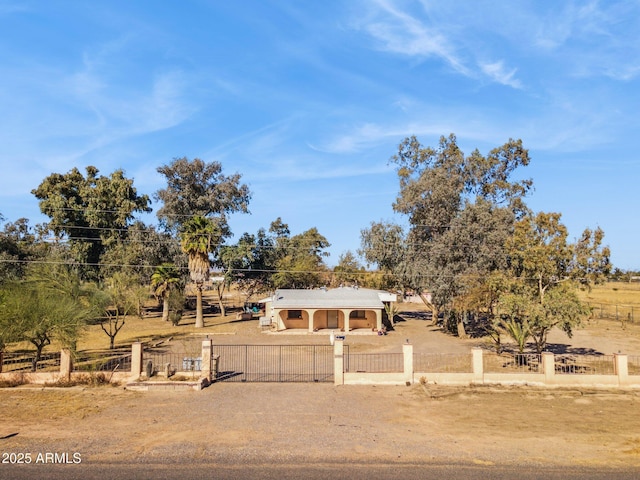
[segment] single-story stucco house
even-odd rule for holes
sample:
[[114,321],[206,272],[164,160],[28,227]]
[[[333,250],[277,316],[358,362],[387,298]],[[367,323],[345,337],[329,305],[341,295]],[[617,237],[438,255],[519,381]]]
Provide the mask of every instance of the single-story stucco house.
[[356,330],[381,331],[383,327],[383,317],[385,305],[397,301],[397,295],[383,291],[356,287],[341,287],[332,289],[321,288],[312,290],[294,289],[278,289],[272,297],[265,298],[259,302],[265,304],[265,316],[272,329],[278,331],[296,329],[311,332],[328,329],[346,332]]

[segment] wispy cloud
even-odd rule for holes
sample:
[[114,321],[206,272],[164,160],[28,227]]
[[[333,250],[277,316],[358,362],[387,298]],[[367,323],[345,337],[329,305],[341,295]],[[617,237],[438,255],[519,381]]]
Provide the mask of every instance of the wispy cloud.
[[433,57],[440,58],[456,71],[464,75],[469,75],[470,71],[463,63],[446,37],[435,28],[396,7],[391,1],[383,0],[377,0],[371,3],[370,16],[357,25],[378,41],[378,49],[411,57],[426,58]]
[[508,70],[504,67],[504,63],[502,60],[490,63],[480,63],[480,67],[483,73],[497,83],[517,89],[522,88],[522,84],[518,79],[514,78],[517,70],[516,68]]

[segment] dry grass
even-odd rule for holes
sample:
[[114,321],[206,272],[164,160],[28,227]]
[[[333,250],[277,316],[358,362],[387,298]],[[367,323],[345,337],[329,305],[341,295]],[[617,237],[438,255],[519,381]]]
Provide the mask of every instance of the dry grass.
[[636,306],[640,307],[640,283],[618,282],[609,282],[605,284],[595,286],[589,291],[581,291],[579,294],[582,300],[586,301],[592,304],[621,305],[630,306]]

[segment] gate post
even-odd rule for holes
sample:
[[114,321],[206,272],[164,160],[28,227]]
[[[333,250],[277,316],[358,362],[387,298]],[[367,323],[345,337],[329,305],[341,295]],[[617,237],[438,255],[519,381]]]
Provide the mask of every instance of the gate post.
[[614,354],[615,370],[618,377],[619,386],[622,386],[628,383],[628,356],[625,354],[621,354],[617,353],[619,354]]
[[405,343],[403,346],[403,351],[404,363],[403,361],[404,369],[404,374],[405,384],[408,386],[413,383],[413,345],[409,343]]
[[341,339],[336,339],[334,343],[334,385],[344,385],[344,341]]
[[473,383],[477,383],[480,384],[484,383],[484,373],[483,354],[483,350],[480,348],[472,348],[472,357],[473,379]]
[[143,351],[142,342],[133,342],[132,345],[131,375],[136,378],[141,377],[142,373]]
[[202,341],[201,358],[201,376],[207,379],[208,382],[211,382],[212,378],[212,339],[207,339]]
[[60,378],[65,381],[69,382],[71,378],[71,374],[73,367],[71,353],[69,349],[65,348],[61,349],[60,374]]

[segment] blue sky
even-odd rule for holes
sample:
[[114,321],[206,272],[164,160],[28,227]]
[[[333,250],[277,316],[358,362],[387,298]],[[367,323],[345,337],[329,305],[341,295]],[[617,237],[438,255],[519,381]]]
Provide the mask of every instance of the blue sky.
[[234,215],[230,221],[234,233],[255,232],[280,215],[294,235],[314,226],[332,243],[330,264],[335,264],[340,254],[360,246],[360,230],[379,220],[403,221],[391,208],[399,188],[395,171],[388,161],[403,138],[415,134],[424,145],[436,146],[440,136],[455,133],[466,154],[477,148],[484,153],[512,138],[521,138],[533,161],[521,174],[534,180],[535,190],[527,202],[536,211],[560,211],[573,239],[586,227],[603,227],[615,267],[640,270],[636,245],[640,237],[638,181],[640,170],[636,141],[640,132],[640,3],[636,1],[431,1],[355,0],[315,2],[299,0],[188,1],[177,2],[113,0],[73,1],[0,0],[0,212],[10,221],[26,216],[33,223],[45,221],[31,192],[47,175],[93,164],[105,175],[122,167],[140,192],[151,195],[165,184],[155,168],[181,156],[221,162],[226,174],[239,172],[252,191],[251,215]]

